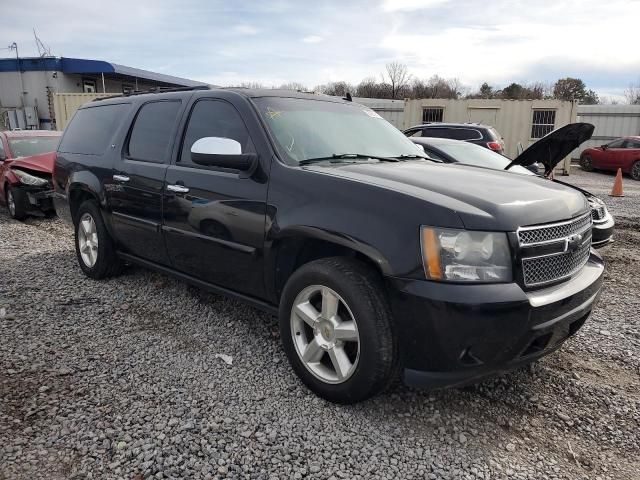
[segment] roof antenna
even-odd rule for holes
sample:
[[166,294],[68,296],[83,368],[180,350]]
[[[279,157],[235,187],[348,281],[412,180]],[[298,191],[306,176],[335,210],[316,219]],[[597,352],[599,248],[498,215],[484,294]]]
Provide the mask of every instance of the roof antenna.
[[352,95],[348,92],[347,92],[345,97],[343,97],[343,100],[345,100],[349,102],[352,102]]

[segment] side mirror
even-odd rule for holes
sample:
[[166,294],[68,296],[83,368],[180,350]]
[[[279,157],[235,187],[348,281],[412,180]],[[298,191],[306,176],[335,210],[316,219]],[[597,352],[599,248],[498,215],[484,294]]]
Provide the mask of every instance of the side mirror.
[[609,145],[604,144],[602,145],[601,146],[602,150],[607,150],[608,146]]
[[251,171],[256,165],[258,156],[255,153],[243,154],[240,143],[232,139],[221,137],[205,137],[197,140],[191,147],[191,158],[194,163],[205,166],[212,166],[243,171]]

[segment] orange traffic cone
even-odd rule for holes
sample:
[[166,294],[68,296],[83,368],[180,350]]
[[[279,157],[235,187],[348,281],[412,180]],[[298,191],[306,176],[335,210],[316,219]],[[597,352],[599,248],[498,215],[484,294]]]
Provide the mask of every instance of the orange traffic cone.
[[622,197],[624,196],[623,192],[622,179],[622,173],[621,168],[618,168],[613,187],[610,196],[617,197]]

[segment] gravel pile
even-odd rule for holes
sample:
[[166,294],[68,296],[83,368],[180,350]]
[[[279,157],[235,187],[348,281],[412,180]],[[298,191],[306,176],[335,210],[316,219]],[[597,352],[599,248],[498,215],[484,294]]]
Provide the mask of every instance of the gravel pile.
[[[87,280],[77,266],[70,231],[58,220],[30,218],[26,223],[13,222],[4,209],[0,210],[0,478],[95,479],[113,478],[370,479],[638,479],[640,468],[640,333],[637,322],[640,303],[640,218],[620,217],[616,243],[604,251],[609,268],[601,305],[579,334],[558,352],[525,369],[470,388],[426,393],[398,385],[369,402],[349,407],[332,405],[312,395],[294,376],[281,349],[276,319],[236,302],[202,292],[161,275],[133,267],[117,279],[99,282]],[[608,202],[614,214],[628,207]]]

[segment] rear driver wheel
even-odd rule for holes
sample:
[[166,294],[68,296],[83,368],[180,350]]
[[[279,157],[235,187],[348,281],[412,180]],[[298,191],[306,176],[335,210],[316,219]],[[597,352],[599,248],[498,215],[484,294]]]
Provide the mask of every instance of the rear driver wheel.
[[281,337],[285,351],[292,366],[299,378],[316,394],[332,402],[347,404],[355,403],[366,399],[386,388],[396,373],[397,359],[397,349],[391,316],[380,279],[376,272],[365,265],[352,259],[334,257],[311,262],[303,266],[293,274],[285,286],[280,307],[280,323]]
[[640,180],[640,160],[637,160],[632,166],[630,173],[631,177],[635,180]]
[[85,201],[79,208],[75,216],[75,240],[76,252],[79,264],[84,273],[91,278],[100,279],[116,275],[121,270],[122,262],[117,256],[115,245],[106,228],[98,205],[93,201]]

